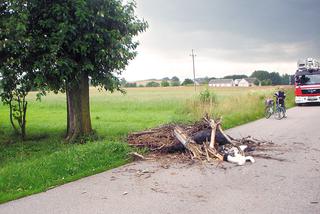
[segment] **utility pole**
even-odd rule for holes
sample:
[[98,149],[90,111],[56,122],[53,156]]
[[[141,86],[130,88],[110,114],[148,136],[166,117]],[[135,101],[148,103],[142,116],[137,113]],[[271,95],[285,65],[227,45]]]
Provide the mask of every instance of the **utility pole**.
[[196,93],[196,87],[195,72],[195,60],[194,59],[196,55],[195,56],[194,51],[192,48],[192,54],[190,56],[192,57],[193,65],[193,75],[194,79],[193,77],[194,83],[194,87]]

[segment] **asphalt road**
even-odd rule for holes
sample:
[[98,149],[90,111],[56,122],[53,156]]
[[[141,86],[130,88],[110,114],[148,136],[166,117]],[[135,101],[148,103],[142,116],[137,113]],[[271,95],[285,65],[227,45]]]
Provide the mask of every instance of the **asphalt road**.
[[249,135],[272,141],[281,147],[268,154],[280,160],[266,159],[256,159],[256,163],[243,166],[235,166],[226,162],[223,168],[209,165],[174,163],[170,160],[138,162],[70,183],[42,193],[0,205],[0,214],[21,213],[27,214],[48,213],[74,213],[78,214],[85,213],[104,213],[108,214],[117,213],[165,213],[184,213],[220,213],[247,213],[297,213],[320,214],[320,106],[292,108],[288,112],[288,118],[279,121],[274,119],[262,119],[227,131],[233,136],[245,136]]

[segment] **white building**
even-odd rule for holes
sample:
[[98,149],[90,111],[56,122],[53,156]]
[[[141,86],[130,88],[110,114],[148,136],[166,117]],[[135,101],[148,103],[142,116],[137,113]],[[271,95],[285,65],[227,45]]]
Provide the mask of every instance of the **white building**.
[[209,85],[211,87],[233,87],[234,85],[234,81],[231,79],[212,79],[214,80],[210,80]]
[[234,86],[239,86],[239,81],[240,83],[241,79],[235,79],[234,82]]
[[238,84],[239,87],[250,87],[255,85],[254,83],[258,80],[255,78],[243,78]]

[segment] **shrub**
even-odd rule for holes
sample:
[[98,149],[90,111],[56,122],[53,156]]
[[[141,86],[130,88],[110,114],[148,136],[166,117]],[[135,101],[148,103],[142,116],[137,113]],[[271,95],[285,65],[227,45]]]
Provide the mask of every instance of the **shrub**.
[[125,86],[126,87],[128,88],[137,87],[137,84],[135,83],[126,83]]
[[194,84],[193,80],[189,79],[185,79],[182,84],[182,85],[187,86],[185,85],[190,85]]
[[170,86],[169,82],[167,80],[163,80],[161,83],[161,84],[162,87],[166,87]]
[[159,83],[152,81],[153,82],[148,82],[146,85],[146,87],[158,87],[161,85]]
[[215,93],[211,91],[208,88],[200,92],[199,97],[200,101],[204,103],[216,103],[217,101],[217,97]]
[[171,86],[180,86],[180,82],[178,81],[172,81],[171,84]]

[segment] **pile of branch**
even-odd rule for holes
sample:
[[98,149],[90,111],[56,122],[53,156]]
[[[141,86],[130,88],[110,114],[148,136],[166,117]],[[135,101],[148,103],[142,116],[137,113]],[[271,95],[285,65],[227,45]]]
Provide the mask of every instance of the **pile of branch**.
[[[174,130],[175,135],[188,151],[190,151],[191,157],[193,159],[205,160],[209,161],[209,162],[213,160],[226,161],[238,164],[239,165],[244,165],[246,161],[254,162],[253,157],[249,156],[245,156],[244,150],[249,146],[243,145],[238,145],[242,142],[234,139],[225,134],[221,127],[221,123],[220,120],[215,121],[206,117],[204,120],[210,125],[211,129],[210,142],[208,140],[204,141],[197,142],[193,139],[188,136],[181,127],[177,126]],[[222,136],[225,142],[217,142],[216,139],[218,131]],[[247,142],[251,141],[247,137]]]
[[[157,153],[168,154],[166,153],[184,152],[185,148],[177,139],[174,134],[174,130],[177,124],[168,124],[155,128],[140,132],[135,132],[128,135],[127,141],[129,145],[140,148],[148,148],[152,152]],[[209,130],[210,126],[204,121],[201,121],[196,123],[189,126],[185,125],[178,125],[182,127],[189,136],[193,136],[203,130]]]
[[253,157],[245,155],[253,155],[253,151],[265,151],[274,145],[272,143],[256,139],[250,136],[240,139],[233,138],[224,132],[221,126],[221,120],[214,120],[206,117],[201,121],[190,126],[173,124],[167,125],[141,132],[133,133],[128,136],[128,143],[136,147],[148,147],[153,154],[166,154],[176,152],[186,152],[190,154],[190,158],[204,161],[227,161],[241,165],[245,164],[246,161],[254,162]]
[[173,132],[175,125],[171,124],[167,125],[141,132],[137,132],[129,134],[127,141],[129,145],[140,148],[148,148],[151,152],[156,153],[164,153],[162,154],[172,153],[180,151],[183,151],[184,149],[183,145],[176,139]]

